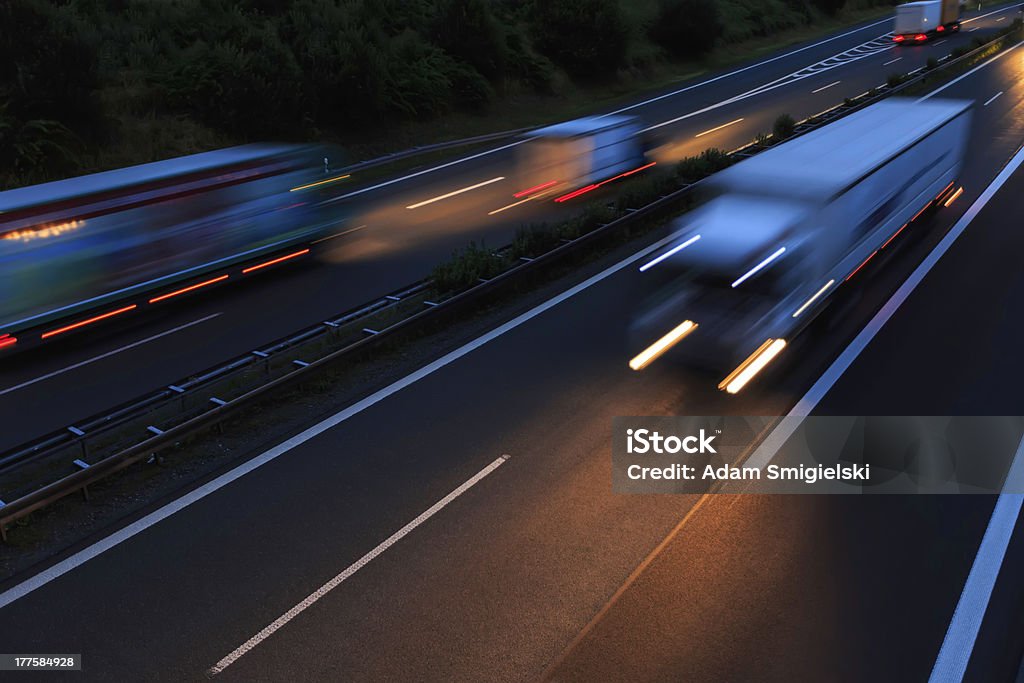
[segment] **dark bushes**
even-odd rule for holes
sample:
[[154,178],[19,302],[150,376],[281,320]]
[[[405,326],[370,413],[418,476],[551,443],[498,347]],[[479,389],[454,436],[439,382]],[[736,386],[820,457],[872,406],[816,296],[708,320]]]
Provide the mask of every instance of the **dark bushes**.
[[12,183],[15,177],[25,180],[36,180],[47,171],[70,172],[77,166],[77,155],[82,141],[101,141],[106,127],[96,95],[98,80],[98,35],[69,8],[38,0],[8,0],[0,4],[0,102],[0,189]]
[[688,157],[679,162],[676,168],[676,174],[682,182],[692,183],[729,166],[734,162],[727,152],[716,148],[709,148],[697,156]]
[[782,114],[776,118],[773,124],[772,135],[777,140],[783,140],[791,136],[795,130],[796,123],[792,116],[788,114]]
[[573,77],[585,80],[608,79],[624,63],[629,39],[629,27],[617,0],[541,0],[534,3],[531,15],[534,42],[538,50],[564,69]]
[[711,51],[724,31],[717,4],[704,0],[661,0],[655,21],[649,28],[649,36],[673,57],[683,59],[700,57]]

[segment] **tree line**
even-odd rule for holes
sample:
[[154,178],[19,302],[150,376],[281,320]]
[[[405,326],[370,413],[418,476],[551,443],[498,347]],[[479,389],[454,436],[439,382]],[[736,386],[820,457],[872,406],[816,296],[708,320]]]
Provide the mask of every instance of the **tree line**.
[[[623,72],[644,59],[699,59],[715,48],[808,23],[839,10],[847,0],[659,0],[649,19],[638,23],[623,0],[267,0],[0,0],[0,81],[0,188],[75,171],[84,152],[117,139],[119,119],[167,114],[188,118],[236,140],[329,138],[340,131],[379,130],[386,122],[436,117],[455,110],[485,110],[488,104],[513,92],[551,93],[565,82],[585,83],[622,78]],[[850,0],[886,5],[890,0]]]

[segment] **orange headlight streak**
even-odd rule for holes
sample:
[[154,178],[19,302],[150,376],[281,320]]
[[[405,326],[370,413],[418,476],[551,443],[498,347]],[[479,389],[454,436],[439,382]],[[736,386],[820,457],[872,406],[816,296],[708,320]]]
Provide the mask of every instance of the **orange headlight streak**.
[[736,394],[785,348],[787,342],[783,339],[768,339],[738,367],[718,385],[718,389],[723,389],[731,394]]
[[963,194],[963,187],[959,187],[943,204],[944,207],[948,207],[957,199]]
[[937,201],[941,200],[944,195],[954,186],[955,181],[951,181],[939,194],[936,198],[936,202]]
[[199,289],[203,287],[217,283],[228,279],[229,275],[226,274],[221,276],[183,288],[172,292],[167,293],[149,300],[149,304],[153,304],[192,291]]
[[654,166],[658,162],[652,162],[642,166],[623,173],[595,184],[592,184],[561,196],[554,199],[554,202],[561,203],[567,201],[598,188],[606,184],[614,181],[634,174]]
[[242,273],[245,274],[270,266],[298,257],[310,252],[310,248],[308,248],[283,256],[274,259],[242,270]]
[[641,370],[670,349],[699,326],[695,322],[686,320],[628,362],[630,368],[636,371]]
[[74,220],[66,222],[50,225],[42,225],[27,229],[9,232],[2,235],[2,239],[26,242],[38,239],[44,239],[58,236],[79,228],[85,224],[85,220]]
[[67,326],[46,332],[41,335],[41,339],[45,339],[54,336],[118,315],[136,309],[137,305],[133,304],[128,306],[99,315],[82,321],[77,322]]

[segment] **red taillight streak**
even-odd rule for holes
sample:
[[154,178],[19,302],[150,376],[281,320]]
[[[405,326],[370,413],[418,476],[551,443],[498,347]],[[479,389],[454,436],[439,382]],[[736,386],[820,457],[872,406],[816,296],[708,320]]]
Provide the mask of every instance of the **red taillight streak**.
[[848,281],[850,279],[871,260],[878,252],[877,250],[867,257],[853,272],[852,272],[846,277],[844,281]]
[[553,201],[561,203],[568,200],[600,187],[615,180],[634,174],[656,165],[657,162],[652,162],[642,166],[631,170],[618,175],[595,184],[593,184],[562,196],[558,197]]
[[892,38],[894,42],[902,42],[905,38],[904,36],[900,35],[896,35]]
[[908,224],[904,224],[901,228],[894,233],[881,247],[883,249],[887,247],[890,242],[894,239],[906,228]]
[[0,348],[3,348],[14,345],[17,341],[17,338],[10,336],[10,334],[0,335]]
[[936,31],[939,32],[943,32],[945,29],[946,28],[942,25],[940,25],[936,27]]
[[41,339],[45,339],[101,320],[112,317],[117,315],[137,308],[137,305],[133,304],[125,307],[60,328],[46,332],[41,335]]
[[551,187],[557,183],[557,180],[553,180],[518,192],[513,195],[516,198],[521,198]]
[[936,198],[936,201],[940,201],[945,194],[955,185],[955,181],[951,181],[940,193]]
[[149,300],[149,304],[153,304],[209,285],[228,279],[229,275],[226,274],[221,276],[162,295]]
[[924,34],[918,34],[914,37],[916,41],[922,41],[926,40],[927,36]]
[[601,184],[593,184],[561,196],[555,199],[554,202],[560,203],[581,195],[598,188]]
[[311,251],[307,248],[300,251],[277,258],[267,262],[262,263],[258,265],[243,269],[242,273],[245,274],[273,265],[305,254]]

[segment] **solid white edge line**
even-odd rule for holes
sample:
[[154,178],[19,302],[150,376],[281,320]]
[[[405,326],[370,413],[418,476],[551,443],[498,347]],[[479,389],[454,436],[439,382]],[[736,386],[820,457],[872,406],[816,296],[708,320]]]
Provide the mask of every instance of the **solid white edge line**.
[[503,455],[492,462],[382,542],[355,562],[264,628],[207,670],[207,675],[211,677],[221,673],[229,666],[330,592],[397,542],[410,533],[494,471],[508,460],[509,455]]
[[929,679],[930,683],[949,683],[963,680],[989,603],[1024,500],[1024,494],[1006,492],[1020,487],[1020,480],[1024,475],[1024,439],[1022,439],[1013,459],[1006,481],[995,505],[934,664]]
[[0,390],[0,396],[19,390],[95,362],[109,357],[163,337],[220,316],[223,312],[218,312],[140,340],[91,358],[7,388]]
[[451,352],[312,426],[302,432],[191,491],[57,563],[26,579],[0,594],[0,609],[63,575],[253,471],[398,392],[560,304],[619,271],[630,266],[678,238],[676,233],[663,238],[612,266]]

